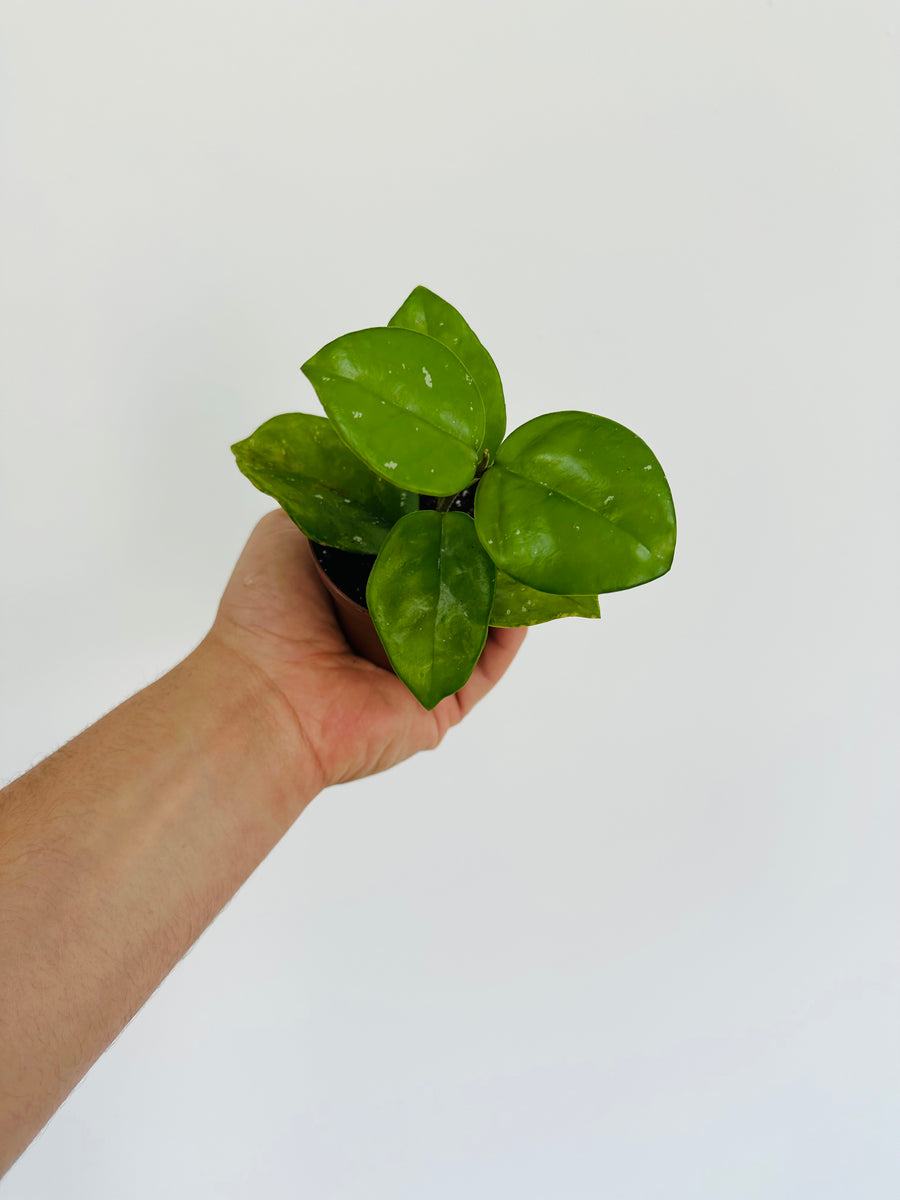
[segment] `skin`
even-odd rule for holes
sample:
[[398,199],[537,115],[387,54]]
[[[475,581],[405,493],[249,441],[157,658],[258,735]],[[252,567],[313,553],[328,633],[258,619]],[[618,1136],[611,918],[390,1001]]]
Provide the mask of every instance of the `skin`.
[[395,676],[355,656],[346,644],[315,570],[307,541],[280,509],[260,520],[238,561],[210,632],[186,659],[0,792],[0,1176],[11,1165],[95,1061],[315,796],[326,787],[382,771],[422,750],[433,749],[504,674],[525,636],[525,630],[492,629],[480,662],[465,687],[427,713]]

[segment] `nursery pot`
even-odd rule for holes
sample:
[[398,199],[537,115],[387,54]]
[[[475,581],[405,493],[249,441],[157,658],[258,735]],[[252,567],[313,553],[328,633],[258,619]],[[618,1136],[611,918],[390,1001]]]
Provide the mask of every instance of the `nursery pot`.
[[[380,667],[393,670],[367,608],[365,600],[367,582],[376,556],[348,552],[324,546],[310,539],[315,565],[322,581],[332,599],[339,622],[347,640],[356,653]],[[476,482],[456,496],[449,509],[473,516]],[[437,503],[434,497],[420,495],[419,508],[433,509]]]
[[349,644],[356,653],[382,668],[392,670],[390,663],[365,603],[366,583],[376,556],[350,553],[321,545],[310,540],[314,563],[319,575],[332,600],[339,623]]

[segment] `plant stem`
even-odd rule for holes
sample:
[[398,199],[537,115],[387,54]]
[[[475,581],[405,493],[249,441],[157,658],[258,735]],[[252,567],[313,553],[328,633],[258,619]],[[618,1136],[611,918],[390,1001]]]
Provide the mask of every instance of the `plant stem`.
[[454,501],[464,492],[468,491],[473,485],[477,484],[487,468],[489,463],[489,452],[486,448],[481,460],[476,469],[475,475],[471,483],[466,486],[460,493],[444,497],[439,498],[436,502],[434,511],[443,513],[449,511]]

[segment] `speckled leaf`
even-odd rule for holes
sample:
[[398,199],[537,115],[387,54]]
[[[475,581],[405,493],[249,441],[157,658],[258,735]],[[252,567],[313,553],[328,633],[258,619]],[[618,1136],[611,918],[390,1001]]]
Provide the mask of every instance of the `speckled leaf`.
[[526,585],[555,594],[597,594],[627,589],[654,580],[670,569],[675,548],[676,524],[671,492],[659,462],[641,438],[616,422],[589,413],[565,412],[540,416],[514,431],[499,449],[495,465],[483,475],[476,494],[475,519],[480,539],[498,567]]
[[372,469],[398,487],[430,495],[448,495],[462,490],[472,479],[482,455],[486,412],[476,385],[457,356],[435,339],[407,329],[375,328],[350,333],[331,342],[306,362],[302,369],[312,383],[321,402],[342,438]]
[[363,462],[346,447],[326,418],[292,412],[271,418],[247,438],[231,446],[240,470],[258,489],[276,500],[305,534],[319,543],[346,550],[375,554],[396,521],[407,512],[417,509],[418,497],[411,492],[400,490],[369,470]]
[[493,605],[490,618],[491,626],[513,628],[537,625],[554,619],[575,616],[589,618],[600,618],[598,596],[554,595],[539,591],[517,581],[503,571],[498,570]]
[[395,525],[382,548],[370,575],[367,591],[367,606],[394,670],[425,708],[432,709],[442,699],[463,687],[479,659],[486,640],[494,590],[495,568],[479,542],[472,518],[462,513],[423,510],[407,515]]
[[417,331],[437,339],[450,349],[462,362],[475,381],[485,407],[486,423],[484,443],[493,455],[504,437],[506,425],[506,414],[503,390],[499,373],[493,359],[457,309],[425,287],[418,285],[391,319],[388,325]]

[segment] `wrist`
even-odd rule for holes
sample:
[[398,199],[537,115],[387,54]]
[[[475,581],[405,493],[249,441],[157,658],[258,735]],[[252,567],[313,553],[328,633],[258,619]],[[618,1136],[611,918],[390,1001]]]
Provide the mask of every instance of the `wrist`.
[[255,801],[262,805],[278,826],[279,836],[286,831],[310,801],[327,785],[324,771],[295,710],[277,684],[249,658],[212,630],[175,670],[183,675],[195,711],[208,714],[213,750],[217,743],[225,754],[232,755],[239,746],[251,777],[257,781]]

